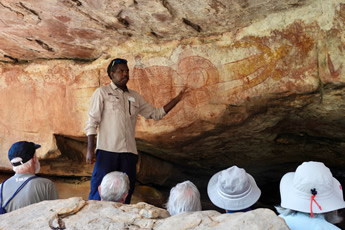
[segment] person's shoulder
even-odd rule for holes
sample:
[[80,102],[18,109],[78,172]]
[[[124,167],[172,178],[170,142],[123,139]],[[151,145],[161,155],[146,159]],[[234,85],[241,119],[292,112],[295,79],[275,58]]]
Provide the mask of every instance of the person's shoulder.
[[280,215],[280,217],[284,218],[285,221],[290,228],[296,230],[304,230],[305,226],[309,226],[309,229],[318,230],[322,230],[326,229],[331,230],[337,230],[338,228],[334,225],[326,221],[322,216],[316,215],[312,218],[311,219],[310,214],[297,212],[299,213],[291,214],[290,214],[286,216]]
[[129,94],[137,95],[141,96],[138,92],[132,89],[127,88],[129,89],[128,90]]
[[97,90],[101,92],[108,91],[110,88],[111,90],[111,85],[109,84],[107,85],[103,85],[98,87],[96,90],[97,92]]
[[32,180],[34,183],[45,184],[54,184],[54,182],[47,178],[45,178],[37,176],[37,177],[32,179]]
[[16,175],[14,175],[6,179],[1,183],[0,184],[1,187],[4,182],[5,182],[6,185],[6,182],[9,183],[14,180],[16,179],[14,179]]
[[93,96],[96,97],[101,96],[101,97],[109,93],[110,91],[111,93],[111,86],[109,85],[102,85],[104,86],[99,86],[98,89],[97,87],[93,93]]
[[129,93],[129,95],[139,100],[142,100],[143,98],[143,96],[138,92],[134,90],[130,89],[128,89]]

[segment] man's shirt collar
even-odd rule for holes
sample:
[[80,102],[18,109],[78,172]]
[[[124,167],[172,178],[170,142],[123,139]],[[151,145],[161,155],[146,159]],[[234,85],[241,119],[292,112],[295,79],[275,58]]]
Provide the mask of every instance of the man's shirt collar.
[[[110,85],[113,90],[114,90],[118,89],[123,90],[121,89],[117,86],[115,85],[113,81],[111,81]],[[127,85],[124,91],[125,92],[129,92],[128,87],[127,89]]]

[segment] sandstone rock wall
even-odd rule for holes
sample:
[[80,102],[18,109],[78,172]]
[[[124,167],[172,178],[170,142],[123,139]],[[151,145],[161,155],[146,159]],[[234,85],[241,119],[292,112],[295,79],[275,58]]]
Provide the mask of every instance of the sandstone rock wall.
[[[113,43],[96,55],[88,55],[93,61],[60,60],[55,56],[44,57],[57,59],[34,59],[26,63],[20,60],[16,63],[0,62],[0,167],[10,169],[6,154],[12,143],[19,140],[30,140],[41,144],[38,154],[42,158],[62,158],[61,168],[58,163],[54,168],[43,168],[43,172],[70,175],[90,175],[91,167],[83,165],[86,136],[84,130],[91,95],[96,88],[109,82],[105,69],[113,57],[126,58],[129,62],[131,80],[128,85],[143,95],[148,101],[156,106],[162,106],[185,86],[191,87],[191,93],[161,121],[149,121],[139,118],[137,129],[138,146],[140,150],[174,163],[202,168],[221,168],[234,163],[246,164],[252,160],[277,159],[275,154],[286,148],[281,146],[292,141],[289,130],[295,135],[320,136],[339,141],[335,149],[340,146],[345,137],[343,130],[344,98],[345,66],[345,1],[331,1],[315,0],[303,5],[290,8],[284,11],[272,12],[250,24],[224,32],[171,40],[148,40],[129,37],[121,44]],[[295,122],[296,126],[306,125],[302,130],[292,130],[283,124],[287,118]],[[78,168],[67,168],[65,162],[79,163]],[[69,144],[58,145],[67,141],[71,146],[62,151]],[[305,128],[310,128],[311,132],[305,135]],[[76,48],[70,44],[65,50]],[[8,9],[7,4],[1,4],[2,8]],[[272,144],[280,146],[274,151]],[[83,46],[77,49],[88,51]],[[80,36],[88,37],[83,31]],[[60,21],[69,18],[61,16]],[[328,158],[319,155],[320,159]],[[303,122],[311,119],[310,123]]]

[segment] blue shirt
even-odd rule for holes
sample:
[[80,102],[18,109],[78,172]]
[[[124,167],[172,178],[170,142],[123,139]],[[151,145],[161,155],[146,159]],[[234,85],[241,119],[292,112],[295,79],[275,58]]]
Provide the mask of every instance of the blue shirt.
[[283,218],[285,218],[284,219],[288,226],[291,230],[307,230],[305,229],[312,230],[341,230],[341,229],[330,223],[325,220],[324,216],[320,215],[314,214],[314,217],[310,217],[310,214],[298,212],[297,213],[285,216],[281,215],[279,216]]
[[237,210],[236,211],[230,210],[226,210],[226,213],[231,213],[244,212],[251,211],[251,208],[245,208],[247,209]]

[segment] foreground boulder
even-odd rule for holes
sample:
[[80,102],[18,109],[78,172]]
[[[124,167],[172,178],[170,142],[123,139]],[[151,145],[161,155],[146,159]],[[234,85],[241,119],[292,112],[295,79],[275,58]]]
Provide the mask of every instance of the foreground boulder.
[[247,213],[225,214],[221,214],[216,211],[203,211],[191,213],[184,213],[170,217],[169,213],[165,210],[145,203],[140,203],[129,205],[125,205],[118,203],[98,201],[86,201],[77,197],[72,198],[52,201],[46,201],[31,205],[21,209],[0,216],[0,229],[85,229],[155,229],[159,230],[200,229],[239,229],[246,230],[261,229],[266,230],[271,229],[282,230],[289,229],[282,218],[276,216],[275,213],[268,209],[257,209]]

